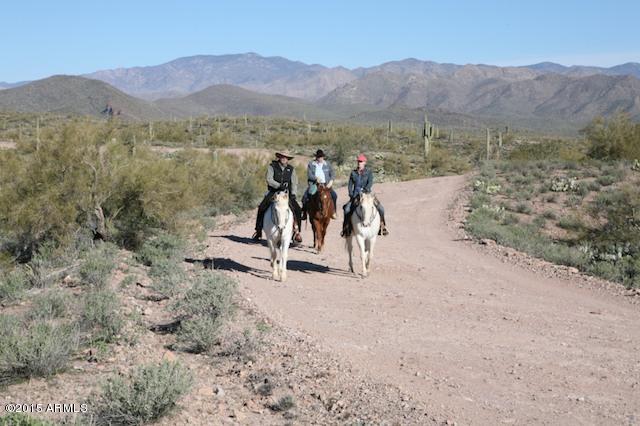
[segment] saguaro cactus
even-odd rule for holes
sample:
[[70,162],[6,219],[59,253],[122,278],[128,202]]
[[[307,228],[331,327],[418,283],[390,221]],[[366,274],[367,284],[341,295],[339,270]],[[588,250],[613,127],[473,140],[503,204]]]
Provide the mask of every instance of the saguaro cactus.
[[36,150],[39,151],[40,145],[40,119],[38,116],[36,119]]
[[430,152],[431,142],[434,136],[434,127],[428,120],[427,114],[425,112],[424,121],[423,131],[424,147],[424,155],[425,161],[428,157]]
[[491,149],[490,142],[490,132],[489,128],[486,128],[486,159],[487,161],[490,160]]
[[497,155],[497,159],[500,160],[502,148],[503,143],[502,136],[502,132],[498,132],[498,146]]

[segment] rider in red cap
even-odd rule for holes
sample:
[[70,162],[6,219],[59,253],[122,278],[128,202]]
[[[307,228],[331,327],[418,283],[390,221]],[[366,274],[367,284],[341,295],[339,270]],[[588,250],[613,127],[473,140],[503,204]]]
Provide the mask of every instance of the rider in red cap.
[[[341,234],[344,237],[350,235],[351,231],[350,214],[351,216],[351,207],[356,197],[362,192],[371,192],[373,181],[373,172],[366,166],[367,160],[365,155],[361,153],[357,157],[357,167],[351,172],[348,184],[348,189],[350,201],[343,206],[344,214],[343,228]],[[384,212],[384,208],[376,197],[375,204],[381,217],[380,233],[385,236],[389,233],[386,227]]]

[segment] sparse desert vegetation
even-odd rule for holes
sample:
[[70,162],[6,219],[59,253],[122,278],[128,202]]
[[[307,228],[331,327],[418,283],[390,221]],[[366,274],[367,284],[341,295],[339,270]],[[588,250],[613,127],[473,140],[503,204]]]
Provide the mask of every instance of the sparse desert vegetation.
[[550,143],[521,146],[511,152],[508,160],[487,163],[482,167],[471,202],[473,210],[468,218],[467,229],[479,238],[488,238],[552,262],[577,268],[588,273],[632,287],[640,287],[640,223],[638,215],[640,174],[635,167],[640,145],[640,126],[631,122],[622,114],[608,120],[596,120],[585,129],[585,142],[577,141],[572,144],[554,144]]

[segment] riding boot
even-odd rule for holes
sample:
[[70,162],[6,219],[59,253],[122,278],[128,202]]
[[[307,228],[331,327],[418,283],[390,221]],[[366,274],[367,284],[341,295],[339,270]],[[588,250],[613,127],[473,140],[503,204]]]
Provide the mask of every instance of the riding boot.
[[293,241],[297,243],[301,243],[302,241],[302,237],[299,231],[299,227],[297,223],[294,220],[293,233]]
[[381,219],[380,228],[378,234],[379,235],[387,236],[389,233],[386,227],[386,222],[384,216],[385,215],[381,215]]
[[342,226],[341,237],[347,237],[350,235],[351,231],[350,222],[348,216],[345,216]]

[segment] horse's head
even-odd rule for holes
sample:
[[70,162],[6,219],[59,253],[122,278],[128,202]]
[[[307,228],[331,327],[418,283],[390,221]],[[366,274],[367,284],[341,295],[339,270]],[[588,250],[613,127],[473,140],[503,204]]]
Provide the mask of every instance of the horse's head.
[[373,220],[374,215],[377,210],[375,206],[375,198],[374,194],[365,192],[361,192],[357,198],[357,203],[361,213],[361,218],[364,226],[369,226]]
[[282,191],[275,193],[272,199],[272,202],[274,206],[274,214],[275,216],[274,221],[279,229],[283,230],[287,223],[289,219],[290,214],[289,201],[289,194],[285,191]]
[[312,196],[311,201],[311,206],[312,210],[316,211],[321,212],[322,216],[326,217],[330,217],[333,213],[333,204],[331,194],[331,189],[324,184],[318,184],[316,193]]

